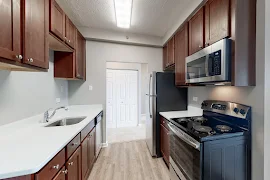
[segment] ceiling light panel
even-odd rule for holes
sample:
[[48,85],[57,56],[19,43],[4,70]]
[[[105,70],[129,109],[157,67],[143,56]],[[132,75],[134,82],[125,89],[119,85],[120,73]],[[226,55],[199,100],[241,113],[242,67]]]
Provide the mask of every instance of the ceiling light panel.
[[115,10],[117,25],[117,27],[124,28],[130,28],[131,20],[132,10],[132,6],[133,0],[114,0]]

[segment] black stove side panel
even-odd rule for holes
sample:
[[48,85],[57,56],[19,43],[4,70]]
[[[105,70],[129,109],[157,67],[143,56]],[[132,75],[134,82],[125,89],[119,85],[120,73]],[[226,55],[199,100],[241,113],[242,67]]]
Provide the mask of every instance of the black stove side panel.
[[175,73],[169,72],[157,72],[156,75],[156,96],[157,94],[156,101],[156,149],[157,157],[161,157],[160,142],[160,117],[159,112],[174,111],[178,111],[187,110],[188,97],[188,93],[187,88],[177,88],[175,85]]
[[204,143],[203,158],[203,169],[202,180],[251,180],[251,173],[250,168],[251,166],[250,161],[251,157],[249,151],[249,138],[244,136],[240,136],[242,137],[238,137],[213,141],[209,141]]

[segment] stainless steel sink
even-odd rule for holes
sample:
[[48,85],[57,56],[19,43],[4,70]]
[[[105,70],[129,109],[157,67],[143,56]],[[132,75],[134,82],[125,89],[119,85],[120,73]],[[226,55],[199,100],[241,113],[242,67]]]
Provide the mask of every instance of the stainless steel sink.
[[52,127],[63,126],[67,126],[77,124],[84,120],[86,117],[77,117],[73,118],[67,118],[59,120],[50,124],[44,127]]

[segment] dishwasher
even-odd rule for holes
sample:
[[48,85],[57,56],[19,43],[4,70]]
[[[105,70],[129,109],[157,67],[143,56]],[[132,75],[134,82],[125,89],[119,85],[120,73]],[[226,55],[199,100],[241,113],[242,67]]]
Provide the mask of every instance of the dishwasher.
[[97,158],[99,154],[102,147],[102,129],[101,122],[103,118],[103,112],[101,112],[96,118],[95,125],[96,123],[96,145],[95,143],[96,149],[96,158]]

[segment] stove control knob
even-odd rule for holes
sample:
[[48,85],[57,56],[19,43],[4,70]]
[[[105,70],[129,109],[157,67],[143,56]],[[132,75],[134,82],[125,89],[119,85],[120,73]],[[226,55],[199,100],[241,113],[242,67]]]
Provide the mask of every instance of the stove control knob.
[[244,116],[246,113],[246,111],[242,109],[241,108],[240,113]]
[[233,112],[234,111],[237,115],[239,113],[239,109],[238,108],[234,108]]

